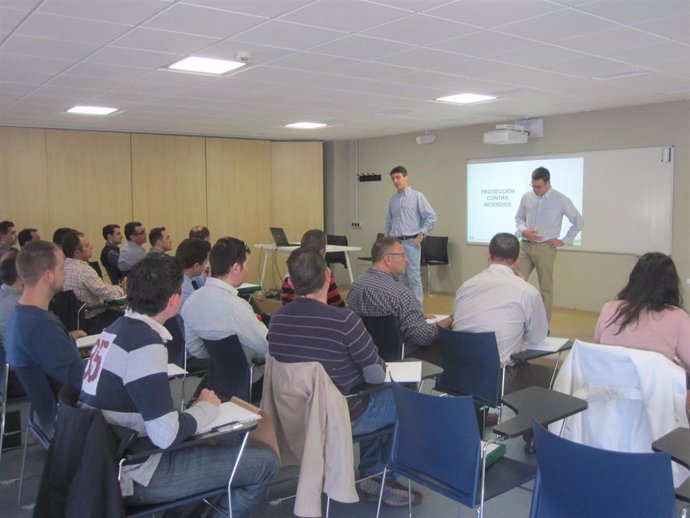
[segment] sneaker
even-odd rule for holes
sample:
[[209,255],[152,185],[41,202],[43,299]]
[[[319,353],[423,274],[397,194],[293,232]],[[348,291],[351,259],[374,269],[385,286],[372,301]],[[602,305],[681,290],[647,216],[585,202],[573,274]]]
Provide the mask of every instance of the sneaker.
[[[393,480],[386,480],[382,501],[387,505],[397,507],[408,506],[408,488]],[[364,499],[370,501],[378,501],[379,496],[381,489],[381,479],[377,478],[371,478],[361,481],[357,485],[359,490],[363,495]],[[412,505],[415,506],[421,504],[423,500],[423,496],[420,492],[412,490],[410,494],[412,499]]]

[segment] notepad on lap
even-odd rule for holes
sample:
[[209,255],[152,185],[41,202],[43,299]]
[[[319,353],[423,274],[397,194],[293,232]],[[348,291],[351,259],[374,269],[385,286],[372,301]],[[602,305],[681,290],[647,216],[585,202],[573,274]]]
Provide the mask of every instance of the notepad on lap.
[[232,402],[224,402],[219,407],[218,415],[216,417],[209,425],[197,431],[197,433],[203,433],[220,428],[226,425],[234,423],[247,423],[256,421],[262,418],[260,415],[250,411]]
[[422,361],[403,361],[399,362],[388,362],[387,367],[385,381],[387,382],[394,381],[399,383],[406,382],[417,382],[421,381],[422,365]]

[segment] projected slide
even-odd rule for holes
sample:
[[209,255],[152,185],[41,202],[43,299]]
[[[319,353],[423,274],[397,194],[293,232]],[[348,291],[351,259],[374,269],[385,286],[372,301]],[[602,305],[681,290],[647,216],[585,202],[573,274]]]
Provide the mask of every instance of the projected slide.
[[[467,229],[468,243],[488,243],[497,232],[507,232],[512,233],[516,232],[515,217],[521,198],[525,192],[531,189],[531,172],[539,166],[545,167],[551,172],[551,186],[569,197],[577,209],[586,217],[583,211],[583,181],[584,157],[567,157],[554,159],[539,159],[485,162],[473,161],[468,162],[467,181]],[[568,219],[564,217],[560,237],[564,237],[570,226]],[[582,237],[580,233],[574,241],[573,245],[580,246]]]

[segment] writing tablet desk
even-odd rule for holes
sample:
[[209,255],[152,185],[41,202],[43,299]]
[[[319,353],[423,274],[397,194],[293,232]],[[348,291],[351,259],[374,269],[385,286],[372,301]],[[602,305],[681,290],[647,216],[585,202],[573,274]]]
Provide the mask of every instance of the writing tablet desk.
[[504,438],[514,438],[532,429],[532,418],[544,426],[566,418],[577,413],[584,411],[588,405],[587,401],[559,392],[537,386],[533,386],[502,396],[501,401],[515,412],[516,416],[493,427],[493,432]]
[[[352,251],[361,251],[361,247],[356,246],[334,245],[329,244],[326,248],[326,253],[332,253],[343,252],[345,256],[350,283],[352,284],[354,279],[349,254]],[[273,252],[273,254],[279,252],[289,254],[300,246],[299,245],[283,246],[279,246],[275,244],[254,244],[255,247],[267,252]],[[267,265],[270,253],[265,253],[262,258],[260,283],[263,287]]]
[[536,359],[545,357],[554,354],[558,354],[556,362],[548,388],[552,388],[555,380],[555,378],[563,353],[572,349],[574,342],[573,340],[568,340],[558,349],[553,351],[538,349],[527,349],[510,355],[510,359],[516,363],[524,363]]
[[[690,469],[690,428],[679,427],[658,439],[652,443],[652,450],[670,454],[673,460],[686,468]],[[690,502],[690,478],[674,490],[677,498],[681,501]]]
[[[428,379],[436,378],[438,376],[443,372],[443,368],[430,362],[422,360],[418,360],[413,358],[402,360],[395,362],[386,362],[389,363],[397,363],[411,361],[421,361],[422,365],[421,381]],[[365,383],[356,387],[352,395],[366,395],[390,387],[391,383],[389,382],[385,382],[380,384],[373,384]]]

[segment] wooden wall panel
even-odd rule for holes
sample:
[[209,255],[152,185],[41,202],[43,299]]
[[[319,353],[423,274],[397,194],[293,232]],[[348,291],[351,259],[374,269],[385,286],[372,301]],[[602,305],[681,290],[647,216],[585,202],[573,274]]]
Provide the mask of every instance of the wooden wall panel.
[[271,221],[271,143],[267,141],[215,138],[206,138],[208,224],[213,242],[219,237],[231,236],[245,241],[251,249],[249,282],[258,282],[259,278],[258,271],[261,252],[253,244],[269,242],[269,229]]
[[323,185],[323,146],[321,142],[272,142],[272,226],[279,226],[285,228],[288,238],[293,241],[298,241],[306,230],[313,228],[324,228]]
[[205,162],[205,146],[203,137],[132,134],[132,183],[133,219],[142,222],[148,231],[155,226],[165,226],[169,231],[173,240],[173,254],[179,242],[187,236],[190,228],[198,224],[207,224]]
[[0,220],[8,219],[14,222],[18,231],[24,228],[38,228],[42,237],[49,240],[53,232],[48,215],[48,195],[46,161],[46,141],[45,130],[20,128],[0,128],[0,178],[2,178],[2,205],[0,209]]
[[131,188],[130,135],[126,133],[48,130],[46,136],[46,153],[47,159],[49,203],[49,217],[53,227],[69,226],[84,232],[93,244],[95,261],[102,247],[102,227],[109,223],[116,223],[122,226],[131,218],[132,209]]

